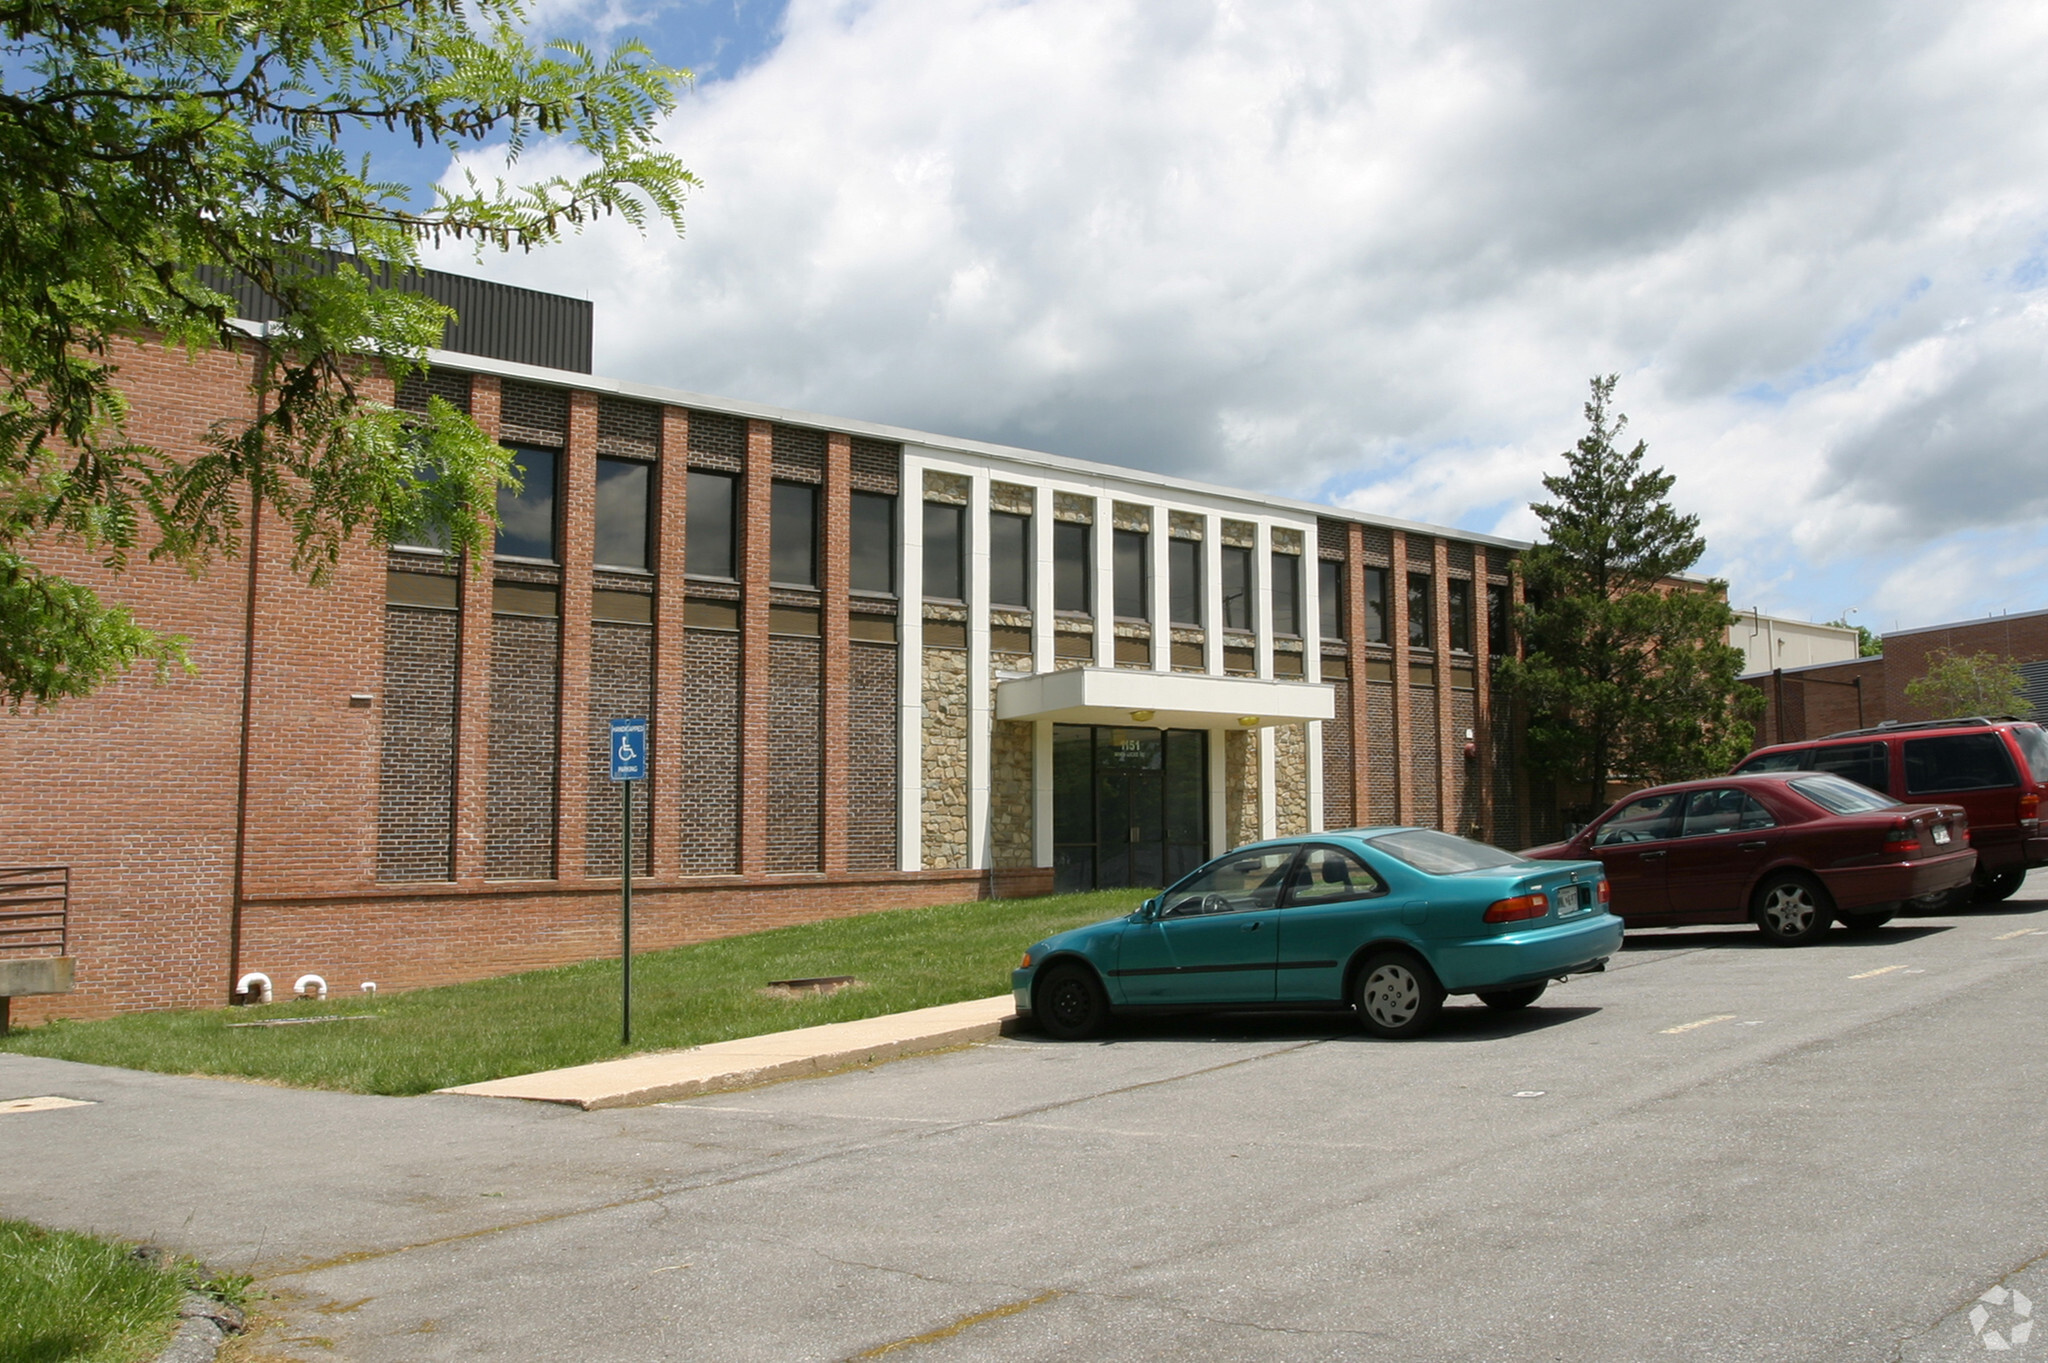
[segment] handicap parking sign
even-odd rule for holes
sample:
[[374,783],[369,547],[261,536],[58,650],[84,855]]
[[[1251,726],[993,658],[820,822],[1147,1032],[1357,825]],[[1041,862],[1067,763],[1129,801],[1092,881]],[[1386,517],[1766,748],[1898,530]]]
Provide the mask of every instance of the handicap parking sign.
[[646,718],[615,718],[610,721],[611,781],[636,781],[646,779],[647,723]]

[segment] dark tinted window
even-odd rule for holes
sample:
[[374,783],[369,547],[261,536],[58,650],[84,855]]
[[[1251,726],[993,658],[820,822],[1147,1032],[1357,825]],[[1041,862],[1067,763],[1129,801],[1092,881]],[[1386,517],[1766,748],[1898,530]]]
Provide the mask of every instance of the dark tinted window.
[[1223,626],[1228,629],[1247,630],[1253,629],[1252,594],[1253,585],[1252,552],[1251,548],[1225,545],[1221,548],[1222,600]]
[[1472,584],[1469,580],[1451,579],[1447,584],[1447,604],[1449,619],[1450,646],[1454,651],[1468,652],[1472,651]]
[[784,584],[811,587],[817,586],[817,488],[808,484],[776,482],[771,487],[771,581]]
[[1325,639],[1341,639],[1345,637],[1343,588],[1344,576],[1342,563],[1334,560],[1319,560],[1318,607],[1320,636]]
[[990,516],[990,599],[994,604],[1028,608],[1032,601],[1033,552],[1030,516],[993,511]]
[[2048,734],[2035,724],[2023,724],[2012,727],[2011,732],[2026,762],[2033,780],[2037,783],[2048,783]]
[[1365,605],[1367,642],[1384,643],[1389,641],[1388,584],[1389,569],[1369,567],[1365,571],[1366,600]]
[[896,590],[895,569],[895,498],[885,494],[856,491],[851,494],[850,513],[850,587],[857,591],[892,593]]
[[1055,610],[1093,613],[1091,558],[1092,525],[1074,522],[1060,521],[1053,526],[1054,550]]
[[686,498],[686,572],[693,575],[726,578],[736,577],[735,504],[737,479],[731,474],[692,470],[688,472]]
[[1694,837],[1750,830],[1768,829],[1775,826],[1775,821],[1767,809],[1746,792],[1738,789],[1695,790],[1686,796],[1681,837]]
[[1639,797],[1622,806],[1599,830],[1593,840],[1593,846],[1602,847],[1665,839],[1676,836],[1682,807],[1680,797],[1672,792]]
[[2001,735],[1991,731],[1912,739],[1903,742],[1907,793],[1912,795],[1961,792],[2017,786],[2017,774]]
[[1408,642],[1411,647],[1428,647],[1432,639],[1430,614],[1431,604],[1431,577],[1427,574],[1410,572],[1407,576]]
[[1379,836],[1369,840],[1369,845],[1429,874],[1449,874],[1521,864],[1524,858],[1498,848],[1434,830],[1411,829]]
[[512,466],[523,485],[518,492],[500,487],[497,496],[497,509],[501,524],[496,539],[497,555],[547,560],[555,560],[558,455],[556,451],[513,446]]
[[1887,792],[1889,788],[1888,748],[1881,742],[1821,746],[1812,752],[1808,769],[1840,776],[1877,791]]
[[1317,846],[1306,849],[1293,874],[1290,895],[1290,905],[1301,906],[1340,902],[1373,896],[1384,892],[1385,886],[1361,860],[1349,853],[1334,847]]
[[1145,532],[1118,529],[1113,531],[1114,597],[1113,609],[1117,616],[1132,619],[1149,619],[1149,571],[1148,536]]
[[1832,775],[1815,775],[1790,782],[1793,789],[1823,808],[1837,814],[1872,812],[1896,806],[1898,802],[1883,794]]
[[1300,558],[1297,554],[1271,553],[1273,630],[1276,634],[1298,636],[1302,634],[1300,600],[1301,593]]
[[964,600],[964,564],[963,551],[965,508],[959,505],[928,502],[924,504],[923,593],[926,597],[953,600]]
[[650,567],[648,551],[650,495],[652,466],[644,462],[600,457],[597,461],[595,524],[595,562],[605,566],[644,569]]
[[1743,773],[1760,772],[1779,772],[1807,770],[1816,750],[1810,748],[1775,751],[1757,754],[1740,763],[1736,770]]
[[1170,623],[1198,627],[1203,624],[1202,597],[1202,546],[1201,542],[1175,539],[1168,542]]
[[1490,654],[1497,657],[1511,652],[1509,618],[1510,600],[1508,587],[1504,584],[1488,584],[1486,591],[1487,617],[1487,633]]

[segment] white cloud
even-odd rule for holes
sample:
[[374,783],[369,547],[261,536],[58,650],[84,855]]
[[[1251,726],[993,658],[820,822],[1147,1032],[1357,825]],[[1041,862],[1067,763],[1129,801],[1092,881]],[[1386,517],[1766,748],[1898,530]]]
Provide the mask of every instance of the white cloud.
[[[668,129],[670,143],[703,178],[685,241],[642,240],[618,228],[493,269],[499,277],[594,298],[602,372],[1347,502],[1394,514],[1525,534],[1540,472],[1576,436],[1587,375],[1621,371],[1620,403],[1703,525],[1738,599],[1827,616],[1922,550],[1974,562],[1994,525],[2025,537],[2042,516],[2043,316],[2032,297],[2048,227],[2048,10],[2022,3],[1494,5],[1418,0],[1363,6],[1090,0],[798,0],[767,59],[688,98]],[[2042,604],[2034,579],[1960,570],[1923,608],[1942,614]]]

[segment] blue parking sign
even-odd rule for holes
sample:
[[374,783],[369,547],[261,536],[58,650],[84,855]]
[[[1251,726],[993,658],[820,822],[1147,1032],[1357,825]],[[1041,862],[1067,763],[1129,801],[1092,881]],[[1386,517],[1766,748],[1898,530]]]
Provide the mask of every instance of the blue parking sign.
[[611,778],[615,782],[644,780],[647,775],[647,722],[645,718],[615,718],[610,721]]

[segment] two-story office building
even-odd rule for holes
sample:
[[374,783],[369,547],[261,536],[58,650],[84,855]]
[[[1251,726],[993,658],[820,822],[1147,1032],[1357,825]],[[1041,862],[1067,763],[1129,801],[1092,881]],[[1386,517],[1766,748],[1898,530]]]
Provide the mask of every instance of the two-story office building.
[[[1161,884],[1232,845],[1274,834],[1394,822],[1439,826],[1518,846],[1529,834],[1504,705],[1490,690],[1490,659],[1507,647],[1518,543],[1014,448],[592,377],[587,304],[445,279],[466,310],[430,376],[391,396],[403,408],[446,397],[515,451],[523,476],[489,563],[457,563],[433,545],[353,548],[325,590],[294,576],[282,527],[265,523],[249,556],[198,581],[142,564],[108,587],[152,624],[189,635],[199,675],[159,685],[140,675],[55,712],[0,718],[10,805],[7,864],[63,870],[79,993],[17,1009],[18,1017],[216,1003],[250,970],[282,983],[316,972],[338,990],[416,986],[602,955],[615,949],[622,812],[607,768],[609,719],[647,717],[652,761],[635,807],[636,943],[652,947],[830,915],[983,896]],[[120,356],[139,435],[175,450],[197,448],[214,419],[247,410],[246,355],[185,356],[139,345]],[[46,561],[92,579],[88,557],[52,546]]]

